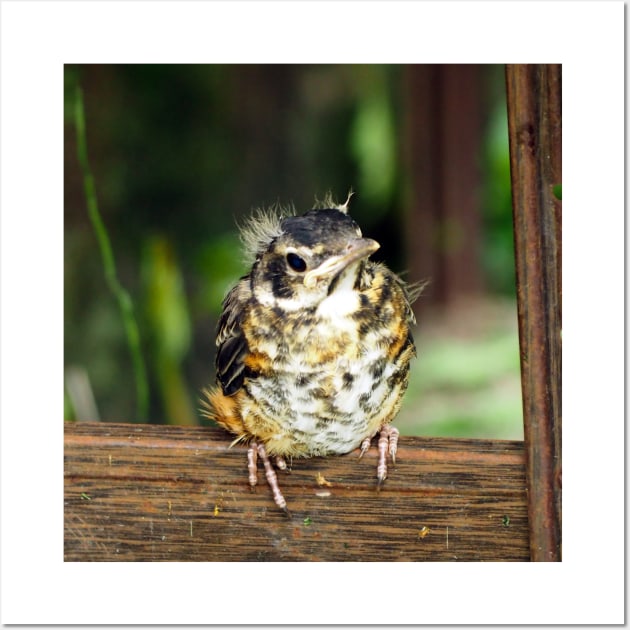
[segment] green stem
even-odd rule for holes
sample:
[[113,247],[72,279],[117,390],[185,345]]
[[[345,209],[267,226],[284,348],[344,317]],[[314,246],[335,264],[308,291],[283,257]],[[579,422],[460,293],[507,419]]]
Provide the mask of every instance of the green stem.
[[148,385],[146,369],[141,350],[139,329],[133,311],[132,301],[128,293],[120,283],[118,279],[113,251],[107,230],[98,209],[94,180],[89,166],[82,90],[77,82],[75,105],[75,121],[77,136],[77,149],[78,159],[83,175],[88,214],[95,232],[102,258],[105,279],[119,306],[125,329],[135,376],[138,420],[146,419],[148,407]]

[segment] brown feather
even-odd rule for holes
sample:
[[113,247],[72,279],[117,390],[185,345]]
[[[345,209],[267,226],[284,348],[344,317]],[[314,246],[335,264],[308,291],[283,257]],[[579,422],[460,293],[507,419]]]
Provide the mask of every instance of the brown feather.
[[219,388],[214,387],[210,388],[205,388],[202,392],[204,396],[201,402],[202,406],[201,412],[204,417],[214,421],[219,425],[243,439],[247,437],[247,432],[244,426],[239,412],[236,398],[225,396]]

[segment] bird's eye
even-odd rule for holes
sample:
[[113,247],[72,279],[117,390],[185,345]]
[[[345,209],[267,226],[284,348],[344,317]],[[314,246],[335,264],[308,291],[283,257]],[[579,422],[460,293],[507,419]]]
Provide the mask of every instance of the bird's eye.
[[307,265],[303,258],[292,252],[287,254],[287,262],[290,268],[297,272],[303,272],[307,269]]

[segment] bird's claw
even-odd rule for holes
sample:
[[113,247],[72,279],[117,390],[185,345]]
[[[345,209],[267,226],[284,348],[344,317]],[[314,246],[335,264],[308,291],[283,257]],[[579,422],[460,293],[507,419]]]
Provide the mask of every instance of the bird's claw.
[[389,424],[381,428],[378,443],[377,485],[379,490],[387,475],[387,456],[390,456],[395,466],[395,456],[397,451],[397,447],[399,434],[399,430]]
[[369,449],[371,442],[371,437],[368,437],[363,440],[361,444],[360,449],[359,459],[361,459],[363,456]]
[[[263,444],[252,442],[249,447],[247,453],[248,463],[249,483],[252,491],[257,484],[257,461],[259,456],[262,461],[264,466],[266,479],[272,491],[275,504],[290,518],[290,514],[285,500],[280,490],[276,473],[272,465],[269,457]],[[281,457],[276,457],[275,460],[279,468],[283,470],[287,468],[286,461]]]
[[[398,440],[399,436],[399,430],[390,425],[384,425],[379,432],[378,447],[377,480],[377,490],[381,489],[383,483],[387,477],[388,466],[387,465],[387,458],[390,457],[393,465],[395,466]],[[371,438],[365,438],[361,444],[359,459],[370,448]]]

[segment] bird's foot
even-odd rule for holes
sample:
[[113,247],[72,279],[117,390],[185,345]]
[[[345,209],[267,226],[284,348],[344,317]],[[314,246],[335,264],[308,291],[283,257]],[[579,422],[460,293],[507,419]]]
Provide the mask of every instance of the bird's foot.
[[[379,432],[378,447],[377,480],[377,489],[379,490],[386,478],[388,469],[387,462],[388,455],[395,467],[395,460],[399,435],[399,430],[391,425],[384,425]],[[371,438],[365,438],[361,444],[359,458],[361,458],[369,448],[371,443]]]
[[390,456],[394,467],[399,434],[399,430],[389,424],[381,428],[378,443],[377,485],[377,489],[379,489],[387,476],[387,456]]
[[[287,516],[291,516],[286,503],[286,502],[280,490],[277,476],[269,457],[263,444],[252,442],[248,448],[247,455],[248,463],[249,483],[252,491],[257,484],[257,461],[259,456],[262,461],[264,466],[266,479],[272,491],[274,501],[278,507],[284,511]],[[286,461],[279,455],[275,460],[276,465],[283,471],[287,468]]]

